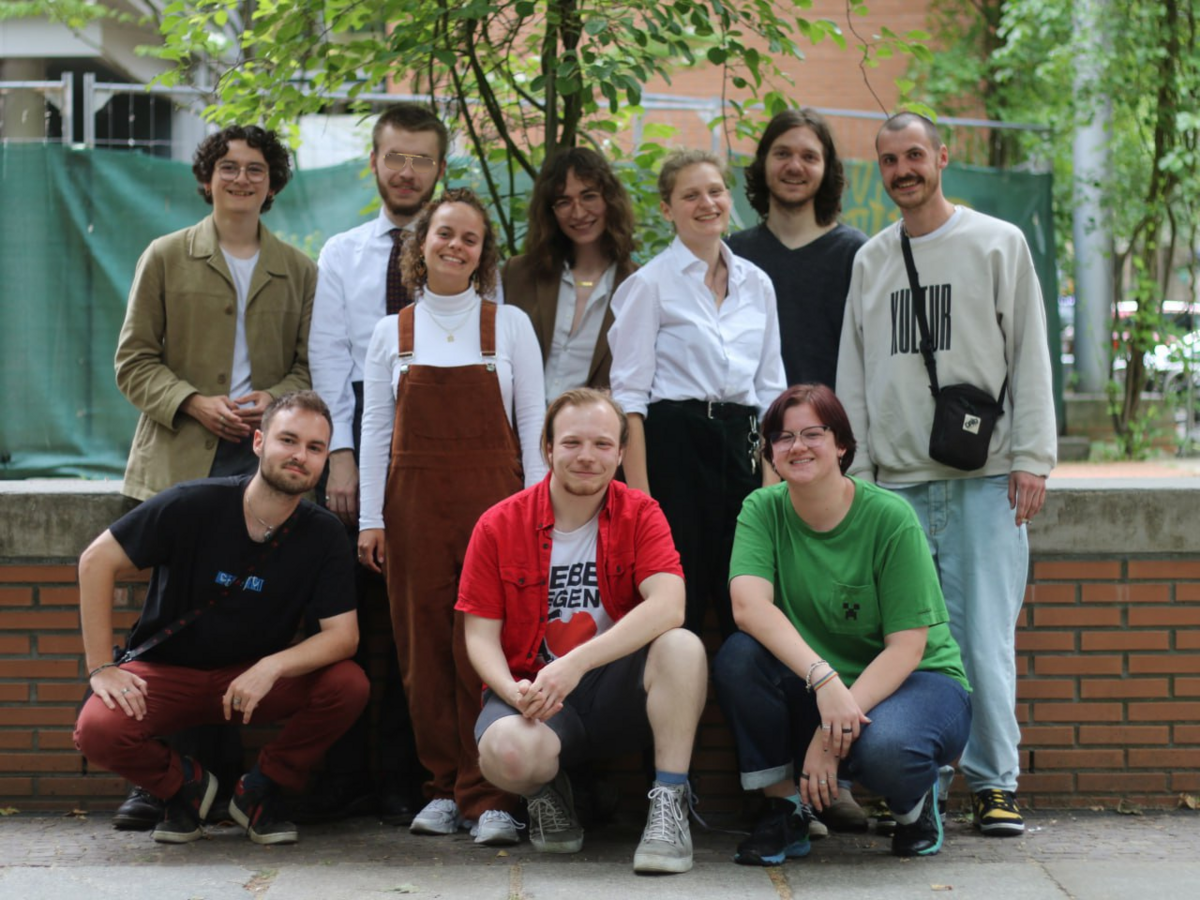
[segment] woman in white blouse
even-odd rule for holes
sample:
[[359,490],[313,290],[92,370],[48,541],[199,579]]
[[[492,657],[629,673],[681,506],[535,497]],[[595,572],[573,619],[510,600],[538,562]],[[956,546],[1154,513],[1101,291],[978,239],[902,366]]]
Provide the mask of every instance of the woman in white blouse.
[[726,578],[737,517],[746,494],[762,483],[757,435],[757,419],[785,388],[774,290],[766,273],[731,252],[723,242],[732,203],[726,162],[705,151],[681,150],[668,155],[658,178],[662,213],[676,228],[674,243],[623,283],[612,300],[615,320],[608,337],[613,356],[611,375],[613,394],[630,416],[630,437],[623,467],[629,485],[650,493],[659,501],[670,523],[687,579],[687,627],[696,632],[702,630],[708,597],[712,597],[723,636],[735,632]]
[[479,515],[501,499],[541,480],[545,473],[538,446],[544,403],[541,353],[529,318],[521,310],[489,302],[495,288],[496,240],[484,208],[471,191],[449,190],[423,210],[400,261],[404,284],[417,301],[398,315],[385,316],[375,328],[365,362],[359,561],[386,576],[398,656],[421,762],[433,775],[425,790],[430,801],[411,823],[414,834],[453,834],[465,818],[478,821],[478,839],[490,843],[515,843],[514,799],[490,786],[479,772],[473,734],[482,688],[466,655],[460,616],[454,614],[459,575],[470,535]]

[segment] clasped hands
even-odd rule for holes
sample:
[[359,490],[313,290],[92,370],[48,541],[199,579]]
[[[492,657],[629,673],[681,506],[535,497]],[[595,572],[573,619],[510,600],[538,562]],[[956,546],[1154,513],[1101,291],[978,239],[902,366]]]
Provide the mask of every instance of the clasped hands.
[[523,679],[512,683],[509,696],[504,699],[527,719],[545,722],[562,710],[566,698],[577,686],[584,673],[568,654],[549,663],[538,672],[534,680]]

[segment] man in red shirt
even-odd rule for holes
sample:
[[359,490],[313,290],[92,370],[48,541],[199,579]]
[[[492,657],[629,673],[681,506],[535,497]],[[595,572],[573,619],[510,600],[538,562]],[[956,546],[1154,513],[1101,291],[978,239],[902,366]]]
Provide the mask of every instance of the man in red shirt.
[[692,868],[687,775],[695,733],[706,695],[707,671],[703,646],[695,635],[683,629],[685,596],[681,565],[665,518],[655,500],[614,480],[628,435],[625,414],[609,396],[588,388],[565,392],[548,408],[541,443],[550,473],[544,481],[493,506],[477,523],[466,555],[457,608],[465,614],[466,652],[487,687],[475,731],[483,774],[497,787],[526,796],[529,809],[531,843],[541,852],[574,853],[581,849],[584,835],[575,816],[566,766],[641,748],[652,735],[657,769],[646,828],[633,860],[636,873],[683,872]]

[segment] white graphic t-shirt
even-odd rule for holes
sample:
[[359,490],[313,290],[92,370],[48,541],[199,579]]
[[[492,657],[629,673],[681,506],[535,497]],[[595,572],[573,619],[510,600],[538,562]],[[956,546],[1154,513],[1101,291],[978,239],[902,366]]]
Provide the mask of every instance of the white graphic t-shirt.
[[601,603],[597,577],[596,554],[599,512],[588,523],[569,533],[554,528],[548,588],[548,609],[547,628],[540,654],[543,662],[550,662],[610,628],[614,623]]

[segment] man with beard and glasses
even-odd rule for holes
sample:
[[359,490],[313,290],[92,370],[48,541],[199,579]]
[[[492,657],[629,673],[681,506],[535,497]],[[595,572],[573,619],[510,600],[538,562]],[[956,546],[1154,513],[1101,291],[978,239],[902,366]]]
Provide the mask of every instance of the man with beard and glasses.
[[838,221],[845,177],[829,126],[819,112],[806,108],[787,110],[776,115],[766,127],[746,174],[746,197],[761,218],[761,223],[730,236],[727,242],[734,253],[754,263],[769,275],[776,293],[783,362],[788,384],[821,383],[835,388],[838,349],[854,255],[868,238],[861,232]]
[[685,597],[682,570],[666,519],[655,500],[614,480],[628,437],[626,415],[609,395],[584,387],[561,394],[547,409],[540,447],[551,471],[543,481],[493,506],[476,523],[464,563],[457,607],[465,616],[465,639],[470,661],[486,685],[483,709],[474,727],[483,775],[494,785],[527,798],[530,840],[538,852],[573,853],[582,849],[583,832],[575,813],[567,767],[636,750],[653,740],[656,772],[646,826],[633,860],[636,873],[687,872],[692,866],[687,773],[707,686],[705,652],[698,636],[684,629]]
[[[985,836],[1007,836],[1023,834],[1024,822],[1016,803],[1020,731],[1016,717],[1015,628],[1023,601],[1028,565],[1027,523],[1043,508],[1046,478],[1056,463],[1056,428],[1043,297],[1029,248],[1018,227],[947,201],[940,178],[948,163],[948,151],[931,120],[907,111],[885,121],[875,141],[883,187],[901,212],[901,221],[877,234],[859,251],[854,264],[839,357],[837,388],[861,445],[848,474],[875,481],[903,496],[915,508],[931,549],[973,696],[973,722],[960,765],[971,792],[975,823]],[[921,349],[921,334],[913,300],[923,299],[938,385],[971,384],[1003,404],[982,468],[966,471],[936,462],[929,455],[935,403]],[[922,297],[913,298],[902,245],[907,235]],[[968,416],[962,424],[967,431],[976,423]],[[945,786],[953,770],[942,772]]]
[[[229,812],[258,844],[294,843],[299,835],[278,804],[277,789],[299,790],[332,742],[360,715],[370,690],[362,669],[351,661],[358,642],[351,554],[346,533],[334,516],[301,498],[317,484],[326,462],[332,421],[327,407],[313,391],[285,394],[266,407],[252,446],[261,463],[255,475],[204,479],[172,486],[125,515],[88,546],[79,564],[81,623],[91,692],[75,726],[75,746],[93,763],[134,782],[165,803],[165,814],[152,833],[156,842],[184,843],[203,838],[202,824],[218,790],[215,776],[156,738],[187,727],[228,722],[239,724],[289,719],[279,734],[262,748],[252,769],[237,781]],[[143,607],[123,653],[113,654],[113,603],[115,582],[145,568],[153,569]],[[317,623],[315,633],[296,644],[292,641],[301,622]]]
[[[320,253],[309,350],[313,387],[330,406],[334,423],[327,479],[317,497],[344,522],[352,537],[357,536],[359,512],[359,462],[365,358],[375,325],[386,315],[395,313],[412,302],[400,278],[399,258],[414,221],[432,197],[445,171],[449,137],[445,124],[427,107],[407,102],[391,106],[380,115],[373,128],[373,148],[369,160],[382,205],[377,218],[330,238]],[[407,825],[422,802],[421,779],[404,695],[390,642],[384,653],[388,666],[378,728],[381,785],[373,786],[369,769],[367,714],[330,751],[325,774],[298,813],[302,820],[327,821],[374,811],[391,824]],[[377,605],[386,615],[387,603],[382,581],[356,564],[360,617]],[[366,667],[368,647],[364,641],[357,658]],[[369,632],[365,619],[359,629]]]

